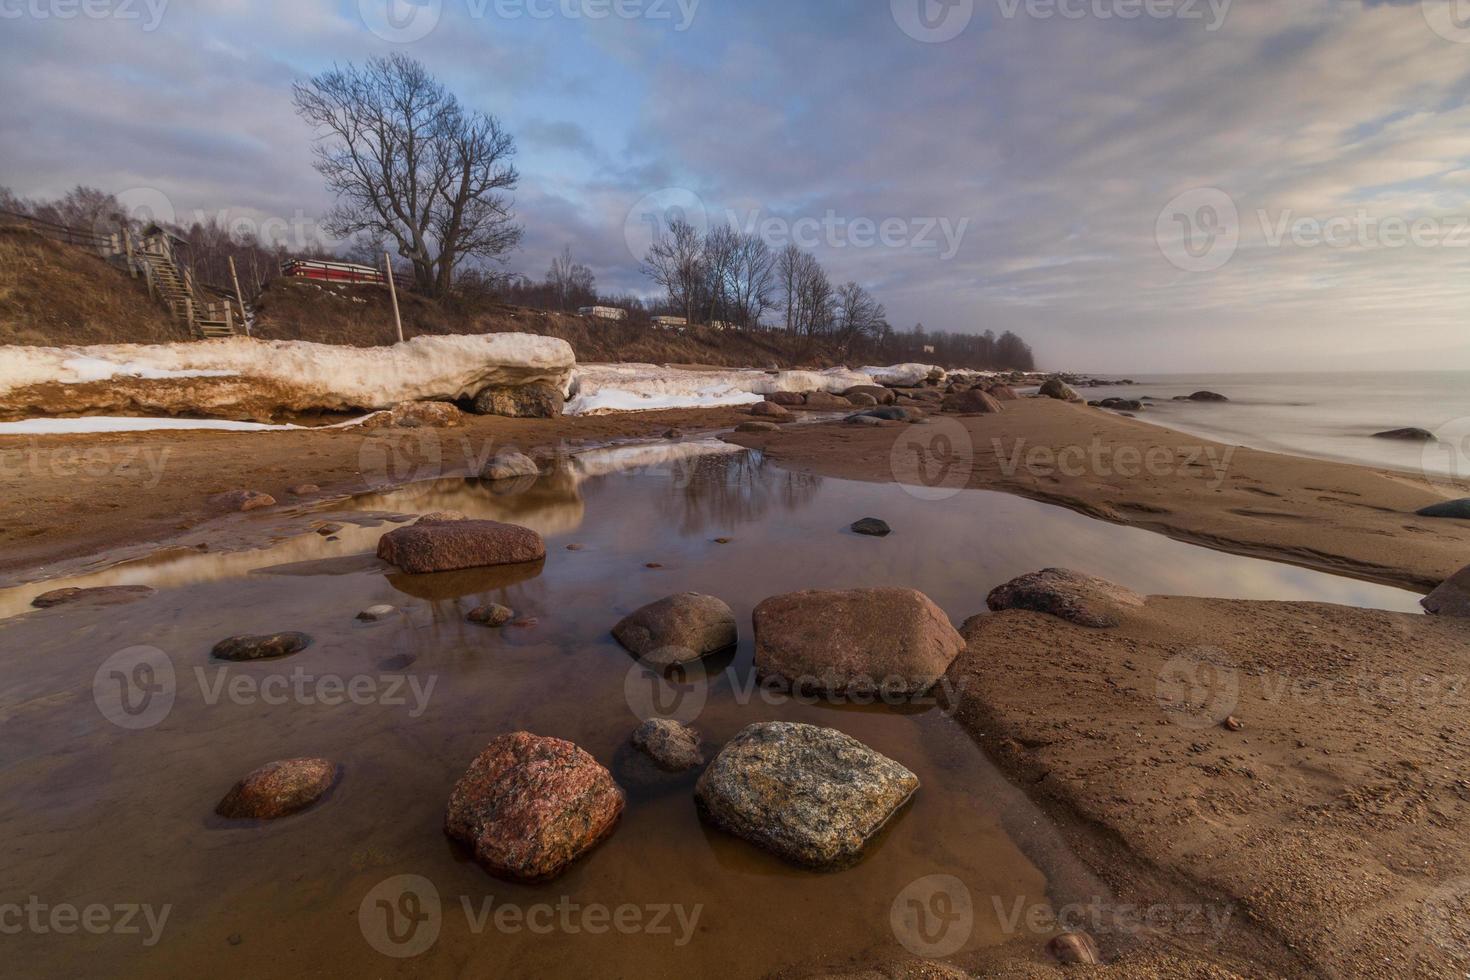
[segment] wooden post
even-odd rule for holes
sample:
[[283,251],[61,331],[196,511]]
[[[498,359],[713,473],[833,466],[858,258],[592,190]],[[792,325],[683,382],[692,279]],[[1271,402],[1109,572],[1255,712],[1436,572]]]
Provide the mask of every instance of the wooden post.
[[228,258],[229,266],[239,308],[242,325],[247,337],[250,336],[250,326],[241,291],[234,258],[230,255]]
[[404,337],[401,316],[396,295],[396,285],[394,279],[391,261],[391,253],[385,251],[385,272],[393,306],[396,326],[398,343],[404,343]]

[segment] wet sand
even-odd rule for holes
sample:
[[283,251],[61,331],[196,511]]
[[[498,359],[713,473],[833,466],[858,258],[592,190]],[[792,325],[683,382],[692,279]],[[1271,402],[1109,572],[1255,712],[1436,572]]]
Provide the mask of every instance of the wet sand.
[[1099,519],[1140,527],[1208,547],[1289,562],[1353,577],[1429,591],[1470,562],[1470,522],[1416,518],[1416,510],[1440,501],[1470,496],[1470,484],[1443,478],[1276,454],[1220,444],[1093,408],[1045,399],[1006,402],[1004,414],[972,417],[936,416],[928,425],[869,428],[837,424],[787,428],[775,434],[736,434],[731,441],[764,450],[771,458],[800,471],[863,480],[892,481],[942,489],[963,486],[999,490],[1062,505]]

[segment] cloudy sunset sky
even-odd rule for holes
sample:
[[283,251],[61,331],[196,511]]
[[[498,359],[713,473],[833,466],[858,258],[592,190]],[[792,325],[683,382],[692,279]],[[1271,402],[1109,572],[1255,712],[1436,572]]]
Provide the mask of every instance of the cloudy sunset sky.
[[517,208],[527,239],[508,267],[538,278],[564,245],[596,272],[601,289],[649,291],[636,255],[648,207],[678,203],[709,224],[762,222],[777,237],[803,227],[835,279],[867,284],[899,327],[1022,333],[1047,368],[1122,372],[1470,368],[1470,3],[1372,3],[1337,0],[1154,0],[1151,15],[1142,0],[891,0],[621,0],[622,14],[592,19],[599,0],[278,0],[115,0],[111,16],[58,18],[56,3],[0,0],[0,182],[24,197],[57,196],[79,182],[119,193],[160,194],[184,223],[201,213],[250,222],[311,220],[332,203],[312,165],[311,134],[292,112],[291,83],[338,63],[400,51],[421,59],[469,105],[498,115],[519,142]]

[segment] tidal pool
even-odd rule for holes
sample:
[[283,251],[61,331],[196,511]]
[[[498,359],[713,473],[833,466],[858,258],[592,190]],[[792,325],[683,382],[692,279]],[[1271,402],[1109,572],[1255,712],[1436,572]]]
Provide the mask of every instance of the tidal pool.
[[[512,485],[440,479],[293,515],[305,532],[233,555],[173,551],[90,574],[0,591],[0,721],[0,827],[5,839],[0,925],[26,924],[4,940],[11,969],[26,976],[247,974],[254,976],[443,974],[518,977],[760,977],[779,967],[912,951],[938,956],[1020,938],[1005,926],[1019,908],[1099,898],[1100,892],[1040,813],[1004,779],[938,703],[896,708],[795,702],[765,693],[753,680],[750,610],[766,596],[799,589],[892,585],[922,589],[958,621],[984,611],[986,593],[1012,576],[1057,564],[1104,576],[1149,593],[1305,600],[1415,610],[1414,593],[1211,551],[1011,496],[967,490],[943,501],[920,500],[901,487],[805,477],[714,441],[599,450],[562,461],[549,476]],[[829,875],[799,871],[698,821],[689,777],[653,775],[626,747],[630,732],[650,712],[678,716],[703,732],[708,754],[751,722],[788,719],[839,728],[911,768],[923,786],[855,868]],[[518,730],[572,740],[614,771],[630,801],[617,832],[560,880],[536,887],[490,879],[441,832],[448,791],[490,737]],[[418,577],[398,575],[371,556],[378,537],[406,515],[445,510],[526,524],[548,537],[549,557],[537,566]],[[736,609],[741,645],[702,671],[667,680],[647,673],[613,641],[609,627],[636,607],[679,590],[717,594]],[[332,758],[344,772],[332,795],[304,814],[260,825],[222,822],[211,811],[237,778],[269,761],[306,756]],[[288,660],[240,666],[212,662],[209,649],[223,636],[283,630],[312,633],[315,645]],[[153,584],[157,594],[126,606],[29,609],[34,595],[64,585]],[[958,880],[969,897],[969,913],[916,932],[904,924],[914,909],[937,911],[935,884]],[[490,600],[514,608],[520,624],[497,632],[466,624],[465,613]],[[852,535],[847,525],[871,515],[894,526],[886,540]],[[360,623],[356,613],[379,603],[397,607],[384,622]],[[308,528],[326,520],[345,525],[332,541]],[[257,517],[264,539],[282,517]]]

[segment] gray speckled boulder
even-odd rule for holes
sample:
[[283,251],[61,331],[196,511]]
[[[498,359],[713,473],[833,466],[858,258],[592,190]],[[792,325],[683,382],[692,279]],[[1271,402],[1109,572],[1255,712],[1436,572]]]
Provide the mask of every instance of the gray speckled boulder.
[[1051,378],[1041,386],[1039,394],[1044,397],[1071,402],[1081,402],[1082,398],[1076,391],[1059,378]]
[[1049,614],[1088,628],[1109,628],[1119,625],[1119,612],[1126,608],[1141,608],[1146,602],[1138,593],[1103,579],[1064,569],[1051,568],[1020,577],[995,589],[987,598],[988,607],[994,611],[1020,609]]
[[666,667],[690,662],[737,644],[738,632],[734,613],[726,603],[715,597],[693,593],[685,593],[670,596],[640,608],[614,626],[613,635],[625,648],[650,665]]
[[792,863],[817,870],[837,870],[857,863],[869,841],[893,818],[919,787],[918,777],[904,767],[839,731],[801,724],[774,722],[750,725],[729,742],[698,780],[695,793],[697,807],[703,819]]

